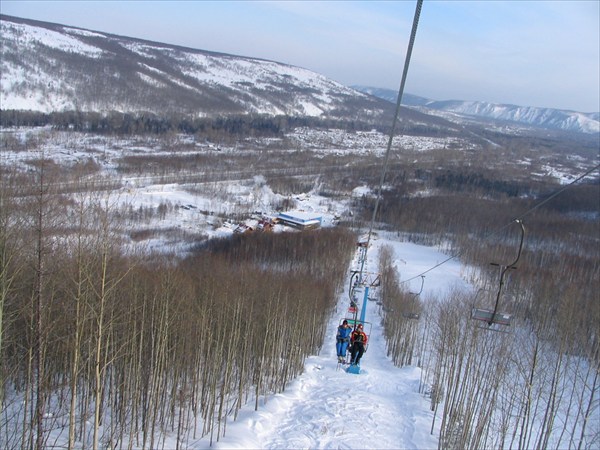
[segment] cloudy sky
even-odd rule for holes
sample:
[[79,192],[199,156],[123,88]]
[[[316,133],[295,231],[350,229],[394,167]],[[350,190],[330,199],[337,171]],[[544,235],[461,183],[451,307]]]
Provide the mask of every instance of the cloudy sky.
[[[55,1],[1,0],[0,9],[3,14],[57,23],[200,49],[268,59],[307,68],[347,85],[362,85],[398,89],[417,1],[227,1]],[[600,111],[600,2],[596,0],[574,1],[425,1],[421,14],[405,92],[437,100],[473,100],[593,112]]]

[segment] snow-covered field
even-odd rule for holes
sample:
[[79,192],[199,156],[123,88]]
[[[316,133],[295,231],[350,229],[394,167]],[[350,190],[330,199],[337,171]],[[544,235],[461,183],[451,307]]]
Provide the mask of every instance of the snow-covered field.
[[[367,306],[367,319],[372,325],[369,348],[362,361],[362,374],[348,374],[337,364],[335,350],[335,332],[348,307],[348,291],[339,295],[337,311],[330,319],[321,352],[306,359],[304,372],[281,393],[262,399],[258,411],[254,411],[252,398],[241,411],[237,421],[228,423],[226,434],[212,448],[296,448],[359,449],[438,448],[439,419],[432,430],[433,415],[420,368],[416,365],[396,368],[388,356],[380,322],[379,307],[375,302]],[[189,184],[175,182],[165,183],[154,177],[119,175],[115,170],[117,159],[127,154],[170,154],[153,138],[110,138],[82,134],[56,133],[48,129],[2,130],[3,139],[12,138],[23,144],[40,138],[45,142],[42,147],[16,146],[14,150],[1,152],[0,164],[26,170],[32,161],[42,156],[68,168],[92,158],[101,169],[101,176],[120,181],[117,190],[105,192],[114,206],[133,211],[142,210],[157,211],[164,206],[164,214],[153,214],[141,223],[129,217],[127,224],[129,234],[140,228],[159,230],[147,239],[129,241],[127,245],[155,252],[183,254],[193,246],[196,238],[206,239],[232,235],[240,225],[256,226],[260,217],[277,215],[274,205],[286,199],[295,210],[319,214],[325,227],[335,226],[339,219],[351,219],[352,198],[373,194],[367,186],[358,185],[348,195],[336,198],[319,195],[319,184],[306,192],[290,196],[275,193],[257,167],[253,177],[217,182]],[[472,270],[444,253],[444,249],[427,247],[403,241],[399,235],[375,230],[368,253],[365,270],[376,271],[380,249],[385,245],[393,250],[393,262],[402,283],[406,284],[411,292],[418,292],[421,286],[421,275],[426,273],[421,298],[425,301],[442,297],[451,290],[472,290],[468,282]],[[382,156],[383,136],[376,132],[345,134],[335,130],[324,132],[299,129],[288,138],[300,148],[318,153],[327,148],[347,154]],[[175,136],[174,141],[179,147],[178,154],[232,154],[237,148],[194,141],[190,136]],[[440,148],[441,142],[428,138],[410,140],[413,149],[422,152]],[[210,436],[178,443],[185,448],[201,449],[210,447]],[[175,437],[167,434],[161,439],[161,449],[177,448]],[[55,430],[56,446],[67,442],[60,430]],[[275,232],[296,232],[282,225],[276,225]],[[161,234],[160,230],[180,230],[180,235]],[[548,166],[547,171],[558,177],[565,176]],[[231,214],[246,218],[236,221],[227,219]],[[358,268],[356,258],[347,273]],[[303,141],[312,143],[313,147],[302,145]]]
[[[285,392],[267,398],[255,412],[252,400],[243,409],[237,421],[228,423],[226,434],[214,448],[437,448],[437,429],[431,433],[432,414],[427,397],[420,392],[420,369],[416,367],[396,368],[386,354],[386,345],[379,322],[379,306],[372,302],[367,308],[367,320],[373,323],[368,351],[362,360],[363,372],[359,375],[348,374],[336,364],[335,335],[337,326],[346,313],[348,305],[348,292],[342,292],[336,314],[331,317],[321,353],[308,358],[304,373],[288,386]],[[231,235],[239,224],[216,219],[217,215],[239,211],[261,211],[266,215],[275,215],[272,207],[279,199],[258,173],[252,180],[222,183],[212,191],[200,192],[181,184],[155,184],[148,180],[124,178],[120,190],[108,194],[119,204],[135,210],[141,208],[155,209],[162,204],[175,205],[165,217],[155,217],[142,226],[170,229],[176,228],[211,238]],[[65,135],[44,148],[44,155],[59,164],[70,165],[96,154],[106,173],[111,173],[113,159],[122,154],[123,147],[132,152],[148,152],[152,142],[143,143],[126,140],[114,140],[109,143],[98,137],[86,136],[74,141]],[[447,259],[446,255],[434,249],[400,241],[397,237],[378,232],[373,235],[364,270],[377,271],[379,249],[385,244],[393,247],[396,268],[405,281]],[[297,210],[317,213],[323,217],[323,226],[334,226],[337,218],[347,213],[352,196],[372,195],[367,187],[357,187],[351,196],[340,199],[324,198],[313,192],[307,192],[293,197]],[[456,285],[467,287],[460,262],[452,260],[436,269],[436,276],[425,282],[423,296],[435,295]],[[174,242],[158,235],[142,243],[147,249],[157,252],[185,252],[191,243]],[[8,152],[2,155],[2,164],[21,164],[40,155],[38,151]],[[188,448],[209,448],[209,436],[183,445]],[[364,145],[356,148],[375,147],[382,136],[371,137]],[[177,443],[166,435],[163,448],[175,448]],[[21,131],[17,138],[26,141],[35,130]],[[255,225],[257,216],[248,213],[247,226]],[[276,232],[294,232],[281,225],[277,225]],[[411,289],[418,290],[420,283],[420,279],[411,282]],[[57,437],[57,444],[64,440]],[[213,151],[208,147],[203,151]]]
[[[213,448],[282,449],[430,449],[437,448],[438,429],[431,430],[432,414],[428,397],[420,391],[421,369],[415,366],[400,368],[395,367],[387,355],[386,345],[380,324],[379,307],[373,303],[367,305],[367,320],[373,323],[368,351],[362,361],[363,372],[358,375],[349,374],[337,365],[335,349],[336,328],[348,309],[348,292],[343,292],[340,296],[336,315],[330,318],[326,337],[321,353],[307,359],[304,373],[288,386],[283,393],[271,396],[261,403],[258,411],[254,411],[252,399],[242,410],[237,421],[228,423],[226,434]],[[401,276],[401,281],[412,279],[409,285],[411,290],[418,291],[421,283],[419,274],[449,259],[447,255],[433,248],[403,242],[392,234],[377,231],[367,255],[366,271],[377,271],[378,253],[382,245],[390,246],[395,254],[394,264]],[[450,260],[427,275],[422,294],[423,298],[440,295],[452,288],[470,288],[465,279],[465,269],[457,260]],[[200,208],[210,208],[212,199],[192,198],[177,185],[132,189],[128,200],[137,203],[163,201],[167,198],[177,204],[195,204]],[[347,205],[324,198],[312,193],[295,197],[299,210],[320,212],[324,218],[324,226],[331,226],[335,215],[345,210]],[[256,205],[267,206],[274,196],[267,185],[256,188],[230,185],[229,189],[239,197],[252,198]],[[226,223],[216,228],[207,227],[204,232],[213,237],[232,234],[234,226]],[[201,220],[193,220],[194,210],[181,210],[179,226],[198,226]],[[209,436],[199,440],[186,443],[187,448],[209,448]],[[176,443],[166,436],[164,448],[175,448]],[[359,269],[357,258],[348,272]],[[158,252],[161,242],[153,242],[153,249]]]

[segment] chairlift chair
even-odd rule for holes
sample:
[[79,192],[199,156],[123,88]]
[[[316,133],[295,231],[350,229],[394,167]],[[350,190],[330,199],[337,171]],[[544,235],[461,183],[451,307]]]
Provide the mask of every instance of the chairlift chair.
[[359,323],[363,325],[363,331],[367,336],[367,343],[365,346],[365,351],[367,349],[372,327],[372,322],[362,321],[356,318],[344,318],[339,321],[338,326],[343,324],[344,321],[347,321],[349,326],[353,329],[351,330],[354,331],[358,328]]
[[[355,317],[352,318],[346,318],[340,319],[338,326],[342,325],[344,321],[347,321],[349,326],[353,329],[351,330],[354,331],[358,328],[359,323],[363,325],[363,331],[367,337],[367,343],[365,346],[365,353],[368,347],[372,328],[372,323],[364,321],[364,322],[360,320]],[[348,353],[350,348],[348,345]],[[345,364],[349,364],[347,360]]]
[[[353,331],[357,330],[359,324],[363,324],[363,331],[367,337],[367,341],[364,347],[364,352],[366,353],[369,345],[372,326],[372,323],[355,319],[347,319],[349,318],[340,320],[340,325],[345,320],[347,320],[349,325],[352,327]],[[357,365],[349,365],[346,371],[347,373],[358,374],[360,373],[360,366],[356,364]],[[348,347],[348,352],[350,352],[350,347]]]
[[[520,241],[517,255],[515,260],[507,266],[502,266],[498,290],[496,295],[496,299],[494,309],[492,310],[484,308],[472,308],[471,317],[472,319],[481,321],[487,323],[488,329],[495,331],[506,331],[501,328],[511,325],[511,315],[503,312],[499,312],[498,308],[505,276],[509,269],[516,269],[516,264],[520,258],[522,250],[525,230],[521,220],[516,219],[515,222],[520,225],[521,232],[520,237]],[[496,263],[492,263],[492,265],[501,266]]]
[[406,318],[408,319],[419,320],[420,318],[420,314],[411,312],[405,312],[401,315]]
[[[419,320],[421,315],[417,312],[413,311],[409,311],[405,312],[402,313],[403,317],[408,318],[406,319]],[[420,291],[417,293],[412,293],[410,294],[414,295],[413,299],[413,307],[414,305],[414,301],[419,297],[423,290],[425,276],[421,274],[421,284]]]
[[487,322],[489,325],[494,324],[509,326],[511,322],[511,315],[506,313],[494,313],[493,311],[480,308],[472,308],[472,318],[476,320]]

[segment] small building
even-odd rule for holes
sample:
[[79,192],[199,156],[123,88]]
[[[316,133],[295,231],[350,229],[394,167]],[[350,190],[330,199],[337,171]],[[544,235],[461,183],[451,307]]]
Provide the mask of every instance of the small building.
[[263,217],[263,218],[259,220],[257,227],[260,231],[268,232],[272,231],[275,224],[275,221],[270,218],[266,217]]
[[238,234],[242,234],[254,231],[252,227],[245,224],[240,224],[234,229],[234,233]]
[[322,223],[322,216],[316,213],[313,213],[301,211],[293,211],[289,212],[281,213],[277,216],[278,223],[296,228],[301,230],[308,229],[313,229],[320,228]]

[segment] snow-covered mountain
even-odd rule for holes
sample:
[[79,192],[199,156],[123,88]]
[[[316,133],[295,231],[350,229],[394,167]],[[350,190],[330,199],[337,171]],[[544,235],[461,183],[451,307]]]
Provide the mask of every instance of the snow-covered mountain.
[[[451,113],[456,117],[464,116],[469,118],[490,119],[499,121],[510,122],[556,130],[585,133],[600,133],[600,112],[586,113],[548,108],[521,106],[506,104],[497,104],[479,101],[464,101],[456,100],[438,101],[404,93],[402,101],[403,105],[415,108],[428,114]],[[358,90],[391,102],[396,104],[398,92],[389,89],[361,86],[351,86]],[[451,118],[445,114],[440,114],[446,118]]]
[[[391,102],[395,105],[397,101],[398,92],[390,89],[358,85],[350,86],[357,90]],[[432,100],[430,99],[403,92],[402,104],[406,106],[424,106]]]
[[[228,115],[277,115],[358,121],[389,125],[397,95],[396,91],[360,86],[348,87],[310,70],[263,59],[218,53],[126,37],[69,26],[0,15],[0,109],[5,110],[24,110],[48,113],[66,111],[171,114],[191,114],[197,117],[218,117]],[[492,104],[483,102],[437,101],[404,93],[402,119],[420,129],[455,131],[465,124],[492,127],[508,124],[582,133],[600,133],[600,113],[587,114],[553,109]]]
[[55,24],[1,15],[0,20],[1,56],[0,61],[1,77],[0,92],[2,109],[28,110],[46,112],[75,110],[101,112],[106,111],[172,113],[193,114],[199,117],[211,117],[230,114],[260,114],[331,118],[376,118],[392,110],[387,102],[357,91],[309,70],[271,61],[192,49]]

